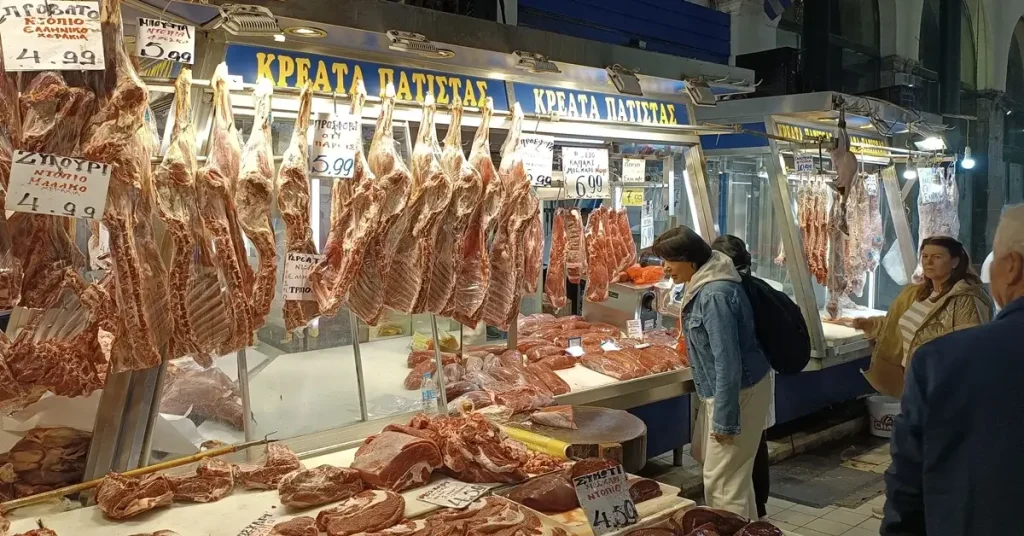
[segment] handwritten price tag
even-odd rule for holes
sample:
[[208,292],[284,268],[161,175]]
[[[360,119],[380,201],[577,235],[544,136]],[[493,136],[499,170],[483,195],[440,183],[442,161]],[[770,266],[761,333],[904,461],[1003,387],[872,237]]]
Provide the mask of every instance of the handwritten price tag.
[[809,155],[797,155],[794,160],[795,162],[796,171],[800,173],[812,173],[814,170],[814,166],[813,157]]
[[439,506],[460,509],[467,507],[474,501],[486,493],[490,490],[490,486],[475,484],[468,484],[451,481],[447,481],[429,489],[424,493],[418,496],[418,500]]
[[598,536],[636,524],[639,518],[635,505],[629,495],[626,475],[621,464],[611,468],[574,478],[573,483],[581,506],[594,532]]
[[100,219],[104,212],[110,175],[110,165],[77,158],[16,150],[13,155],[6,210],[92,219]]
[[644,189],[626,188],[622,190],[622,206],[643,206],[644,202]]
[[99,18],[100,13],[97,1],[37,1],[0,6],[0,35],[4,36],[4,59],[6,70],[13,71],[72,70],[101,70],[105,68],[102,37]]
[[654,241],[654,220],[653,216],[648,216],[646,215],[641,217],[641,249],[650,247]]
[[523,134],[520,138],[518,147],[521,152],[526,173],[533,186],[550,186],[552,182],[552,177],[554,138],[550,136],[531,134]]
[[355,156],[361,141],[359,129],[360,125],[359,119],[346,114],[320,114],[312,123],[310,137],[312,144],[310,165],[312,175],[340,179],[348,179],[353,177]]
[[633,320],[627,320],[627,334],[629,338],[638,340],[643,341],[643,331],[640,319],[635,319]]
[[195,40],[195,27],[187,25],[179,24],[153,19],[139,17],[139,33],[136,43],[136,52],[139,57],[154,59],[165,59],[186,64],[193,64],[194,60]]
[[645,160],[637,158],[623,158],[622,177],[622,182],[645,182]]
[[271,512],[265,512],[238,532],[238,536],[268,536],[272,529],[273,525],[279,522]]
[[284,292],[286,301],[315,301],[314,296],[308,282],[308,275],[313,266],[323,257],[317,254],[289,253],[286,257],[284,275]]
[[563,169],[566,197],[572,199],[605,199],[610,198],[610,191],[608,165],[608,150],[603,148],[585,148],[563,147]]

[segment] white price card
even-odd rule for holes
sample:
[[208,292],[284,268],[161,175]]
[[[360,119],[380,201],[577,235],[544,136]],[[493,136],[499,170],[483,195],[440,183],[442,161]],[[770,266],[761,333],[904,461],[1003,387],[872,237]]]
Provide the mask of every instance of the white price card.
[[268,536],[272,530],[273,526],[280,522],[271,512],[267,511],[255,519],[238,532],[236,536]]
[[610,351],[618,351],[622,349],[613,341],[605,341],[600,346],[602,350],[607,352]]
[[641,249],[647,248],[652,246],[654,241],[654,217],[649,215],[647,216],[642,216],[641,221],[641,236],[640,245]]
[[531,134],[523,134],[520,138],[518,148],[521,152],[525,170],[532,186],[551,186],[552,178],[554,138],[550,136]]
[[474,501],[489,491],[491,487],[487,485],[462,483],[454,481],[445,481],[429,489],[417,497],[421,501],[444,507],[459,509],[467,507]]
[[186,64],[193,64],[195,51],[195,27],[156,19],[139,17],[138,22],[138,34],[136,42],[136,53],[140,58],[155,59],[164,59]]
[[638,340],[643,341],[643,331],[640,319],[634,319],[632,320],[627,320],[626,324],[627,326],[627,335],[629,338]]
[[323,255],[288,252],[286,256],[284,274],[284,292],[286,301],[312,301],[316,299],[308,282],[308,275],[313,266],[321,259]]
[[603,148],[587,148],[563,147],[562,165],[566,197],[572,199],[605,199],[610,198],[610,189],[608,167],[608,150]]
[[812,173],[814,170],[814,166],[813,157],[810,155],[797,154],[794,160],[796,171],[800,173]]
[[586,515],[589,523],[597,536],[622,529],[635,524],[639,521],[639,515],[629,494],[626,475],[621,465],[574,478],[573,483],[582,509]]
[[13,211],[93,219],[97,220],[101,218],[105,209],[111,166],[83,159],[18,150],[13,153],[6,209]]
[[879,184],[877,175],[869,175],[863,179],[864,183],[865,189],[869,196],[874,196],[878,195]]
[[624,158],[622,166],[622,182],[645,182],[645,160],[640,158]]
[[316,176],[343,179],[353,178],[355,155],[358,150],[361,139],[359,131],[360,125],[359,119],[346,113],[340,114],[319,114],[313,119],[310,129],[311,150],[310,159],[311,175]]
[[73,70],[101,70],[105,68],[100,19],[100,10],[98,1],[59,1],[35,0],[23,2],[1,2],[0,13],[0,35],[4,36],[4,56],[5,68],[9,71]]

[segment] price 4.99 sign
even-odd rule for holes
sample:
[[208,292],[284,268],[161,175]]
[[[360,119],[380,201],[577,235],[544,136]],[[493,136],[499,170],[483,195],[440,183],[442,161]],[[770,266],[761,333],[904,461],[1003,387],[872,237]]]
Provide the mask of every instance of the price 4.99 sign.
[[5,68],[10,71],[73,70],[104,70],[103,42],[99,19],[100,11],[98,1],[47,1],[5,2],[0,0],[0,33],[3,37],[3,49]]
[[354,170],[354,159],[361,140],[359,119],[348,114],[322,114],[313,120],[310,137],[312,145],[310,160],[311,175],[317,176],[344,179],[352,178]]
[[629,495],[626,474],[621,465],[574,478],[573,483],[581,506],[594,532],[598,536],[636,524],[639,518],[635,505]]
[[610,190],[608,164],[608,150],[603,148],[585,148],[563,147],[563,153],[562,166],[566,197],[578,199],[605,199],[610,198]]
[[111,169],[109,165],[76,158],[17,150],[13,153],[6,210],[38,214],[95,219],[100,219],[104,212]]

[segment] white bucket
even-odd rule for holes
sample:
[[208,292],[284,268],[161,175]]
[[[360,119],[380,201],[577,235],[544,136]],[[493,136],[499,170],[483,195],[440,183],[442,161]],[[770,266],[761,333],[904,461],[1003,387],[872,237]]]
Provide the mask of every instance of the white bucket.
[[869,432],[874,436],[886,438],[891,437],[895,417],[900,413],[900,401],[892,397],[881,395],[874,395],[867,398],[867,405],[869,413]]

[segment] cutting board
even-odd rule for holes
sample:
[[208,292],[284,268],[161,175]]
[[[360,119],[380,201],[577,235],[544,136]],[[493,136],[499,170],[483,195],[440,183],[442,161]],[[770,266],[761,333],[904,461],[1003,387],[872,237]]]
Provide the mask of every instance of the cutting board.
[[620,460],[626,472],[636,472],[643,468],[646,461],[646,447],[647,429],[643,421],[630,413],[622,410],[585,406],[575,406],[575,419],[578,429],[574,430],[540,425],[530,422],[528,414],[515,415],[506,425],[558,440],[570,444],[566,454],[572,458],[605,457]]

